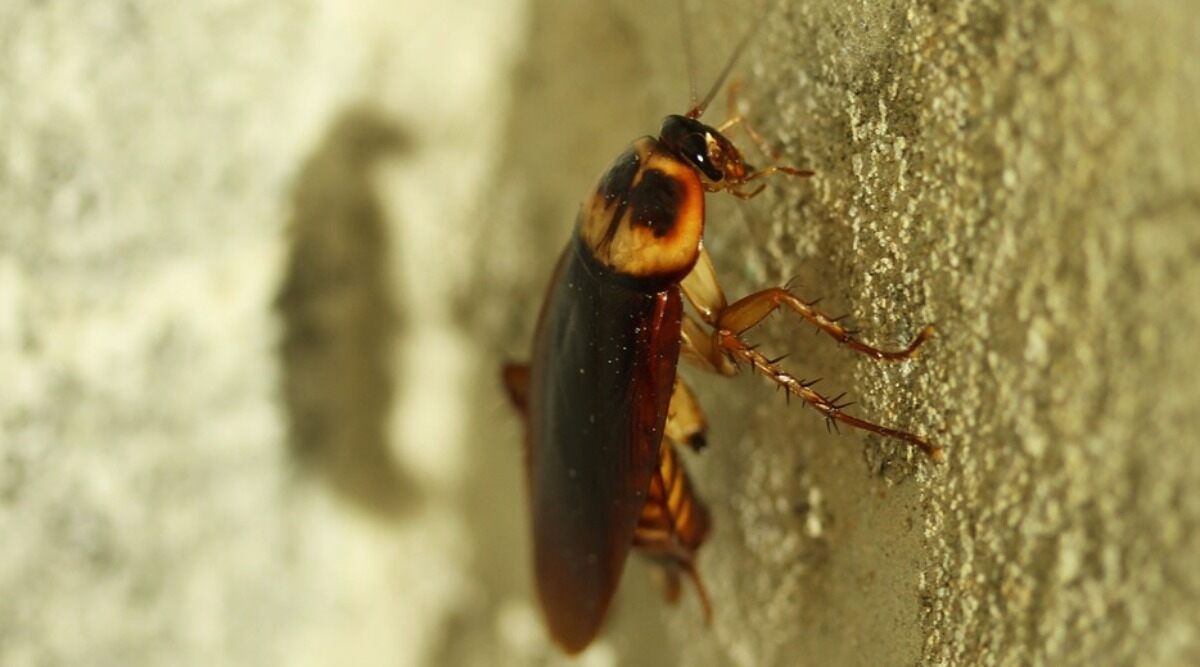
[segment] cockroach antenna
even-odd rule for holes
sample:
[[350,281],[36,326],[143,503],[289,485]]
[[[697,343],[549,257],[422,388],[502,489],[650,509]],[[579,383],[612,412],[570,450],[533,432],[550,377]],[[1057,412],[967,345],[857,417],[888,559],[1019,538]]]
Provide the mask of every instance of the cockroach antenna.
[[694,70],[693,62],[694,60],[689,32],[686,21],[686,12],[682,0],[678,0],[684,32],[684,42],[685,50],[688,60],[689,82],[691,89],[691,101],[693,105],[685,115],[689,118],[696,119],[700,118],[725,82],[736,63],[762,24],[766,14],[765,5],[761,5],[758,14],[753,23],[740,40],[714,83],[705,96],[699,103],[695,103]]
[[682,38],[689,89],[689,102],[690,108],[697,108],[697,97],[695,83],[695,56],[691,39],[691,34],[685,0],[677,0],[676,4],[679,13]]

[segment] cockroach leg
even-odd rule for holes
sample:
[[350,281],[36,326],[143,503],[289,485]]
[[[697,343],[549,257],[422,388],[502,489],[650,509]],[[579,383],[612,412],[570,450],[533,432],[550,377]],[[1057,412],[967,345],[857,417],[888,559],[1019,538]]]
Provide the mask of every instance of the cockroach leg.
[[745,342],[732,330],[720,329],[714,333],[714,339],[719,346],[737,358],[747,363],[790,393],[802,399],[815,408],[834,426],[839,422],[886,437],[898,439],[919,448],[935,462],[943,460],[943,450],[922,436],[873,423],[848,414],[843,410],[851,403],[839,403],[840,396],[833,399],[828,398],[811,388],[813,383],[805,383],[792,376]]
[[717,278],[711,258],[706,248],[701,245],[699,256],[695,266],[680,283],[683,294],[705,323],[714,326],[718,317],[727,307],[727,300]]
[[711,623],[711,604],[705,587],[695,566],[695,554],[707,536],[709,521],[707,509],[692,493],[690,483],[670,439],[665,437],[662,443],[659,467],[652,479],[646,503],[639,517],[632,545],[665,568],[668,580],[675,571],[682,570],[692,579],[705,614],[706,621]]
[[682,379],[677,376],[670,401],[665,427],[665,436],[673,442],[685,444],[694,451],[699,451],[706,446],[707,422],[699,403],[690,389]]
[[[704,322],[718,329],[727,329],[739,335],[754,326],[779,307],[787,307],[851,349],[876,359],[895,360],[911,358],[922,343],[934,336],[933,325],[925,326],[905,349],[897,350],[883,350],[861,342],[835,318],[829,316],[814,308],[815,302],[803,302],[784,287],[770,288],[747,296],[730,305],[721,287],[709,254],[705,248],[701,247],[699,257],[693,269],[680,283],[684,295]],[[700,336],[693,331],[700,328],[693,323],[689,326],[685,320],[685,337],[693,340],[687,343],[694,350],[700,350],[711,366],[725,367],[713,362],[713,357],[702,344],[695,342]]]
[[723,134],[729,130],[740,125],[763,155],[773,162],[780,158],[776,152],[769,150],[763,137],[753,126],[745,116],[737,110],[737,100],[743,84],[738,78],[730,83],[727,93],[727,119],[716,129]]
[[[771,166],[761,169],[746,166],[751,171],[736,182],[742,184],[779,173],[797,177],[809,177],[814,175],[813,171],[795,168],[778,164],[779,156],[777,152],[770,150],[761,134],[756,130],[747,117],[737,111],[737,97],[741,88],[741,82],[736,80],[729,85],[727,105],[727,119],[716,129],[723,134],[739,125],[746,133],[764,157],[769,160]],[[743,200],[752,198],[762,191],[761,187],[747,193],[737,189],[729,189],[729,193]]]
[[691,350],[688,357],[700,357],[708,368],[728,367],[739,361],[747,363],[752,370],[763,373],[784,389],[815,407],[834,425],[839,422],[882,435],[896,438],[918,447],[936,461],[942,459],[942,450],[921,436],[872,423],[847,414],[844,410],[847,405],[825,397],[811,388],[812,383],[804,383],[782,370],[777,364],[780,359],[769,359],[744,342],[739,336],[780,307],[787,307],[852,349],[876,359],[893,360],[911,358],[919,346],[935,334],[932,325],[924,327],[906,348],[896,351],[882,350],[859,341],[834,318],[827,316],[796,297],[787,288],[771,288],[748,296],[728,305],[707,252],[703,248],[696,265],[681,283],[682,292],[704,321],[713,328],[710,345],[699,343],[703,336],[703,328],[693,320],[685,319],[682,329],[685,350]]
[[[808,177],[813,176],[815,172],[779,165],[772,165],[764,169],[754,171],[737,182],[745,183],[777,173],[798,177]],[[749,192],[736,188],[725,188],[726,192],[742,200],[748,200],[758,195],[765,190],[765,185],[760,185]]]
[[735,114],[731,113],[721,125],[717,127],[717,130],[723,134],[728,134],[731,129],[746,122],[746,118],[741,113]]
[[746,133],[761,153],[773,163],[778,159],[778,155],[767,147],[765,140],[752,125],[747,117],[740,113],[731,113],[724,122],[716,129],[723,134],[727,134],[728,131],[736,127],[741,127]]
[[[780,173],[795,177],[810,177],[816,174],[814,171],[795,168],[788,166],[773,164],[763,169],[754,171],[747,176],[742,182],[749,182],[760,178],[764,178],[772,175],[776,173]],[[762,186],[758,189],[761,190]]]
[[682,589],[678,569],[664,566],[653,571],[661,578],[661,587],[664,600],[671,605],[676,605],[681,597]]
[[530,373],[529,364],[507,363],[502,367],[502,378],[510,400],[514,407],[523,414],[527,414],[528,396],[528,388]]
[[748,200],[758,195],[765,190],[765,185],[760,185],[760,186],[748,192],[737,189],[728,189],[727,192],[741,200]]
[[707,371],[721,375],[730,376],[736,374],[737,368],[728,355],[715,344],[710,332],[689,316],[684,316],[681,328],[681,356],[695,365]]
[[657,561],[665,578],[664,598],[673,605],[678,602],[680,591],[678,573],[683,571],[692,581],[702,608],[706,624],[712,625],[712,605],[705,585],[690,554],[680,555],[677,549],[671,545],[669,536],[659,535],[646,535],[639,531],[635,532],[634,545],[649,557]]
[[[920,346],[936,334],[933,325],[926,325],[905,348],[898,350],[883,350],[857,340],[852,333],[833,318],[816,309],[813,302],[804,302],[783,287],[770,288],[745,297],[732,304],[727,304],[727,300],[718,280],[710,256],[702,246],[699,257],[693,269],[680,283],[684,295],[696,310],[704,322],[718,329],[724,329],[740,334],[754,326],[777,308],[786,307],[818,327],[836,340],[853,350],[879,360],[901,360],[913,357]],[[692,343],[693,348],[700,349],[700,345]],[[704,355],[708,359],[712,360],[712,355]]]
[[879,360],[901,360],[913,357],[921,345],[935,335],[934,326],[926,325],[905,348],[898,350],[883,350],[864,343],[854,338],[852,332],[840,324],[837,319],[829,316],[814,308],[813,304],[802,301],[785,288],[777,287],[760,291],[738,300],[719,313],[714,327],[740,334],[754,326],[772,312],[781,307],[786,307],[818,327],[839,342],[853,350]]

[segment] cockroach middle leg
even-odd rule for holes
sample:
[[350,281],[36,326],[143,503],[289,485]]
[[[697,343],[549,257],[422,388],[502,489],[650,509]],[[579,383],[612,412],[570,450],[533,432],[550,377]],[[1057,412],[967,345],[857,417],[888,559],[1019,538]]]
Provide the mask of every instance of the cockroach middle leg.
[[704,321],[715,329],[741,334],[756,325],[777,308],[785,307],[807,320],[848,348],[878,360],[903,360],[914,356],[920,346],[935,335],[934,326],[926,325],[905,348],[897,350],[885,350],[866,344],[854,337],[854,332],[844,327],[837,318],[828,316],[814,307],[816,302],[804,302],[785,287],[770,288],[754,293],[728,305],[706,250],[702,250],[700,258],[692,271],[681,283],[685,296],[693,304]]
[[851,330],[845,328],[838,320],[814,308],[814,302],[803,302],[786,288],[776,287],[766,289],[743,298],[730,305],[720,314],[715,323],[715,327],[739,334],[753,327],[778,308],[785,307],[794,312],[849,348],[878,360],[903,360],[914,356],[921,345],[935,335],[933,325],[926,325],[904,348],[897,350],[880,349],[857,340]]
[[681,357],[703,369],[720,375],[731,376],[737,373],[737,368],[726,353],[716,345],[710,332],[690,316],[685,316],[681,328]]

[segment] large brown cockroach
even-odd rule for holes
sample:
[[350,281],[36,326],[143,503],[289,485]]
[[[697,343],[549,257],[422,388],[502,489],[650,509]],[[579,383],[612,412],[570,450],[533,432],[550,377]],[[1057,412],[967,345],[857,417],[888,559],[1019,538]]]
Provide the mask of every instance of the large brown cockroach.
[[[742,335],[779,307],[789,309],[851,349],[879,360],[908,359],[934,332],[926,325],[904,350],[887,351],[862,343],[841,325],[783,287],[768,288],[728,304],[703,244],[705,192],[725,191],[745,200],[763,189],[746,190],[747,184],[775,173],[810,177],[811,172],[773,164],[760,170],[748,164],[724,133],[740,123],[757,142],[758,137],[736,113],[715,129],[699,120],[750,38],[746,34],[707,95],[684,115],[667,116],[657,137],[641,137],[614,161],[580,209],[573,235],[554,270],[537,325],[530,364],[508,364],[502,372],[506,386],[526,425],[526,462],[533,534],[536,588],[551,637],[570,654],[583,650],[597,634],[632,547],[655,559],[666,571],[669,599],[678,595],[680,573],[693,580],[707,618],[711,608],[694,559],[709,530],[708,510],[693,493],[675,448],[686,445],[697,451],[704,445],[705,422],[697,402],[675,370],[681,355],[711,371],[730,376],[742,362],[818,410],[831,423],[839,422],[915,445],[936,461],[942,450],[920,435],[884,427],[847,414],[837,398],[827,398],[746,343]],[[683,297],[692,305],[699,320],[683,313]]]

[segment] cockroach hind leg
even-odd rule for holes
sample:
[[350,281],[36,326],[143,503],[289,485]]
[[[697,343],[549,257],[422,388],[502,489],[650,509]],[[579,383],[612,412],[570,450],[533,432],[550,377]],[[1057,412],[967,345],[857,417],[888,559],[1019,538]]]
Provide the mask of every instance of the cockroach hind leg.
[[501,371],[502,379],[510,401],[516,409],[524,415],[527,411],[528,399],[528,388],[530,372],[529,364],[513,363],[503,364]]
[[840,423],[862,430],[902,441],[921,450],[934,462],[940,462],[945,457],[942,448],[920,435],[884,426],[850,415],[843,410],[852,403],[839,403],[842,397],[828,398],[811,388],[814,383],[805,383],[771,362],[771,360],[743,341],[735,332],[721,328],[713,334],[716,343],[735,357],[746,363],[818,411],[827,421],[827,427],[834,428]]
[[681,594],[682,588],[679,573],[677,568],[671,565],[664,565],[653,568],[654,577],[657,581],[665,602],[671,605],[678,604]]
[[693,563],[689,561],[672,561],[663,563],[658,567],[654,569],[655,577],[658,581],[665,602],[674,606],[680,602],[682,590],[681,573],[686,575],[692,581],[706,624],[711,626],[712,620],[712,605],[707,589]]
[[693,562],[688,562],[682,565],[683,568],[693,582],[702,610],[706,624],[711,626],[713,612],[710,598],[706,587],[698,571]]

